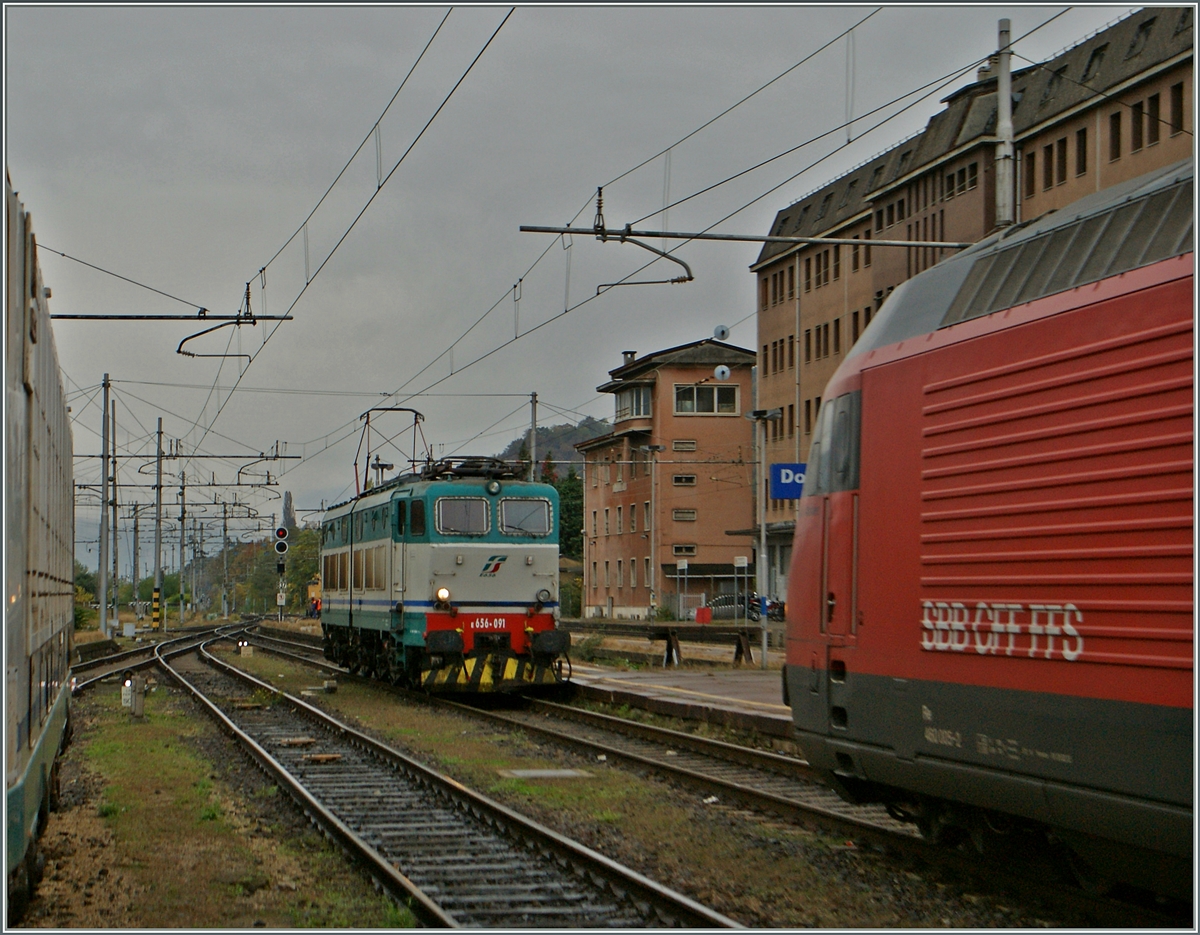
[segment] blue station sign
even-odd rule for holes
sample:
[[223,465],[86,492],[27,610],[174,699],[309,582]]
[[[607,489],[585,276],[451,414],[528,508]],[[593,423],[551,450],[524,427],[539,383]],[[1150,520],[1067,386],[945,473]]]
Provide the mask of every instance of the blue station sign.
[[799,499],[802,495],[806,467],[805,463],[772,463],[770,467],[769,484],[771,499]]

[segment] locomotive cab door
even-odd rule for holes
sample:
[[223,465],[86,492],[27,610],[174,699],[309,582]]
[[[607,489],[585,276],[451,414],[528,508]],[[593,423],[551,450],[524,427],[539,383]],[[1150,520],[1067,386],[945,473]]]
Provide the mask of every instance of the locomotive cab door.
[[850,735],[852,714],[853,660],[859,622],[857,564],[859,518],[858,473],[859,456],[860,392],[855,391],[827,401],[819,413],[817,431],[809,456],[808,486],[802,512],[805,525],[802,558],[808,584],[803,590],[804,616],[817,625],[810,628],[811,673],[804,729],[836,737]]

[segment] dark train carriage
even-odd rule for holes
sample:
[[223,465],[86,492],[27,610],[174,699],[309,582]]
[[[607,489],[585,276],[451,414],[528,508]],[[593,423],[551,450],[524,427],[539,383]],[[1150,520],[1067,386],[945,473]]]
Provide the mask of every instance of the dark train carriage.
[[66,684],[72,643],[74,592],[73,574],[74,528],[72,439],[48,309],[48,290],[43,286],[31,220],[6,177],[5,503],[6,525],[5,562],[6,717],[5,734],[8,918],[10,925],[19,919],[42,873],[37,845],[57,789],[57,756],[68,735],[69,690]]
[[978,844],[1015,826],[1045,830],[1070,847],[1070,860],[1085,880],[1118,880],[1189,898],[1193,888],[1193,207],[1192,164],[1187,162],[1139,179],[976,245],[898,288],[828,385],[814,435],[791,567],[785,690],[805,753],[849,799],[885,802],[934,838],[971,834]]

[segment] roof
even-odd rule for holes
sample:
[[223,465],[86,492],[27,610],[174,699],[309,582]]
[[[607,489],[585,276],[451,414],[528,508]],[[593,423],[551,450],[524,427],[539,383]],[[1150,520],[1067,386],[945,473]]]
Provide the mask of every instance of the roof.
[[636,383],[639,377],[648,376],[652,371],[667,365],[678,366],[683,365],[712,366],[723,364],[731,367],[755,365],[756,355],[754,351],[708,338],[703,340],[666,349],[652,353],[609,371],[612,380],[596,388],[598,392],[613,392],[616,388]]
[[[1193,49],[1193,9],[1177,8],[1144,8],[1045,62],[1012,71],[1014,136],[1018,138],[1043,124],[1160,65],[1191,53]],[[960,149],[992,142],[997,116],[996,76],[992,74],[947,96],[945,109],[931,117],[923,131],[779,211],[769,233],[775,236],[817,237],[825,235],[873,208],[872,197],[917,169],[925,168]],[[751,268],[796,249],[796,244],[767,243]]]

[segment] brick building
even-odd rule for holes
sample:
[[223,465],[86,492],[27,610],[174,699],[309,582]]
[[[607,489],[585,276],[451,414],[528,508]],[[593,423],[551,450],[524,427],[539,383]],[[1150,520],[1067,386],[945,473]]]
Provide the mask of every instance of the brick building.
[[[637,357],[634,351],[624,351],[624,361],[597,390],[614,395],[615,415],[612,432],[577,445],[584,459],[584,617],[648,619],[657,605],[675,610],[690,609],[712,594],[733,591],[735,555],[753,556],[751,538],[730,537],[725,530],[751,526],[754,477],[753,424],[743,416],[752,408],[754,351],[708,339]],[[729,368],[729,379],[718,381],[714,373],[721,364]],[[678,567],[680,560],[688,563],[686,582]]]
[[[1016,53],[1012,72],[1016,223],[1029,220],[1085,195],[1192,156],[1193,9],[1183,8],[1142,9],[1042,64],[1020,67]],[[922,131],[778,212],[770,232],[776,236],[977,242],[995,228],[996,75],[985,66],[974,83],[950,95]],[[767,462],[805,462],[822,389],[894,287],[954,251],[934,248],[766,244],[751,269],[757,277],[759,408],[781,407],[785,418],[771,425],[766,450]],[[767,501],[769,593],[781,593],[790,555],[796,501]]]

